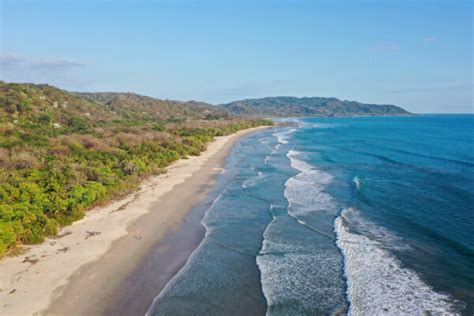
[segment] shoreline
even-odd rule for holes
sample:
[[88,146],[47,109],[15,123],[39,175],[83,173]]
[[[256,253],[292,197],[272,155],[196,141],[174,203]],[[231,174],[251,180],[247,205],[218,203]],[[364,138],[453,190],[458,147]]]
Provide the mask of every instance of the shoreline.
[[[0,314],[11,315],[32,315],[89,314],[100,315],[112,313],[114,302],[117,298],[130,297],[124,302],[131,302],[136,296],[133,291],[140,291],[140,304],[132,304],[137,308],[146,304],[146,300],[152,295],[149,305],[143,307],[146,312],[160,288],[178,271],[187,259],[184,251],[178,259],[168,258],[169,264],[160,278],[151,278],[144,273],[143,266],[147,272],[152,268],[153,256],[161,255],[166,256],[166,248],[159,244],[172,232],[178,230],[192,210],[204,202],[212,190],[219,174],[223,172],[226,159],[232,147],[241,137],[268,127],[258,127],[237,132],[231,135],[216,138],[201,155],[178,160],[166,168],[167,172],[144,181],[139,190],[118,201],[88,211],[83,219],[63,228],[56,237],[47,239],[43,244],[24,247],[26,252],[21,255],[3,258],[0,262]],[[130,276],[138,277],[141,281],[136,281],[129,284]],[[142,281],[151,279],[156,281],[144,285]],[[129,309],[131,313],[137,314],[138,310]]]

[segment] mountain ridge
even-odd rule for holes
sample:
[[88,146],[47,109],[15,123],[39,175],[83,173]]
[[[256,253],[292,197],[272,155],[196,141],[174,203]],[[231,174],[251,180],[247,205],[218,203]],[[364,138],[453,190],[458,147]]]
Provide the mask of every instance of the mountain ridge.
[[229,117],[228,113],[223,109],[204,102],[192,101],[183,101],[163,99],[159,99],[152,97],[130,92],[75,92],[75,94],[102,105],[108,109],[122,114],[128,117],[132,117],[138,119],[146,117],[162,118],[179,120],[185,117],[196,119],[211,119]]
[[233,116],[248,117],[282,117],[305,116],[385,116],[389,115],[406,116],[413,114],[398,106],[390,104],[378,104],[339,99],[334,97],[310,97],[276,96],[243,99],[221,104],[212,104],[196,100],[184,101],[157,98],[130,92],[72,92],[47,85],[21,84],[30,87],[37,87],[52,91],[56,90],[68,94],[83,99],[79,101],[87,107],[87,100],[94,104],[100,105],[103,109],[100,114],[107,116],[118,114],[129,119],[154,119],[171,122],[182,122],[186,120],[212,120],[218,118],[229,118]]
[[413,114],[398,106],[389,104],[377,104],[363,103],[356,101],[343,100],[333,97],[304,97],[282,96],[269,97],[246,99],[218,105],[228,111],[232,114],[240,116],[274,116],[278,117],[295,116],[372,116],[395,115],[405,116]]

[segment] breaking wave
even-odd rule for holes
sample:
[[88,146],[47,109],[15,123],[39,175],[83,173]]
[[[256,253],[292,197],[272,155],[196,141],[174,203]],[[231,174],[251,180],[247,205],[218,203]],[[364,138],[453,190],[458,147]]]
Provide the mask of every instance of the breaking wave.
[[[398,315],[417,315],[432,314],[437,315],[456,314],[456,302],[448,295],[436,292],[419,277],[414,271],[403,267],[400,261],[384,247],[381,242],[355,232],[351,230],[354,210],[351,208],[343,210],[340,216],[336,218],[334,227],[337,237],[336,243],[344,256],[344,269],[347,280],[347,297],[350,303],[350,315],[379,315],[383,314]],[[364,223],[365,228],[375,225],[368,223]],[[354,219],[361,224],[361,217]],[[384,236],[388,236],[386,231],[381,230]]]
[[290,129],[282,132],[278,132],[273,134],[277,139],[280,144],[288,144],[288,140],[291,134],[292,133],[296,131],[295,127]]
[[297,151],[290,150],[287,155],[290,160],[292,167],[301,172],[293,177],[289,178],[285,185],[286,186],[284,194],[287,199],[289,204],[288,213],[293,216],[305,215],[313,212],[322,211],[326,211],[335,209],[335,205],[330,195],[324,192],[324,188],[331,182],[332,176],[320,170],[314,168],[309,164],[297,158],[301,153]]

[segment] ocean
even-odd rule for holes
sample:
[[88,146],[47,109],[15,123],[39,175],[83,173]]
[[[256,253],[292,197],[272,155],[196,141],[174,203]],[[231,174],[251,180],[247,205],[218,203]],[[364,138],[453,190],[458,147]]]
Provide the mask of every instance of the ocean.
[[181,270],[158,295],[148,315],[314,315],[453,314],[473,315],[474,308],[474,115],[420,115],[403,117],[304,118],[284,120],[291,125],[261,131],[242,139],[234,148],[227,162],[227,170],[220,179],[224,184],[218,197],[207,211],[202,223],[206,229],[206,236]]

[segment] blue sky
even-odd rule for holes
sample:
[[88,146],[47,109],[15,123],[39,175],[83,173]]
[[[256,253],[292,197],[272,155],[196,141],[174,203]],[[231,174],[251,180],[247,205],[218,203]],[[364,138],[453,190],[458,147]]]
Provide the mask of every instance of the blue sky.
[[129,91],[161,98],[196,100],[219,103],[245,98],[281,95],[308,96],[330,96],[364,102],[397,104],[417,113],[473,112],[473,5],[471,1],[257,1],[219,1],[71,0],[1,0],[1,79],[6,81],[48,83],[71,90],[82,91]]

